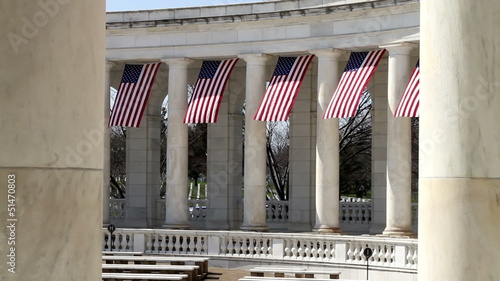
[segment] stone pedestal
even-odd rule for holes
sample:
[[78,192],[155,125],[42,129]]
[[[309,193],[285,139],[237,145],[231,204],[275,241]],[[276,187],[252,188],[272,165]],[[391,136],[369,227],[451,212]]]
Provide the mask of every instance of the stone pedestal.
[[184,116],[187,108],[187,86],[188,66],[192,61],[188,59],[172,59],[164,61],[169,65],[168,94],[168,118],[167,141],[167,178],[166,201],[166,219],[163,228],[184,229],[189,228],[188,195],[188,129],[187,124],[183,123]]
[[2,2],[0,13],[0,32],[3,36],[0,46],[3,61],[0,72],[0,119],[2,131],[0,145],[0,194],[1,199],[0,220],[2,224],[0,235],[0,275],[2,280],[100,280],[101,276],[103,165],[104,101],[105,53],[105,13],[105,3],[101,1],[47,1],[37,2],[24,0]]
[[268,229],[266,222],[266,122],[258,121],[254,120],[254,115],[257,110],[265,92],[266,80],[266,61],[270,58],[266,55],[245,55],[241,57],[247,62],[246,87],[245,129],[244,174],[244,218],[241,230],[260,231],[267,231]]
[[500,130],[498,126],[500,103],[500,58],[499,54],[500,38],[498,34],[500,27],[500,1],[486,0],[478,2],[456,1],[451,5],[441,1],[423,0],[421,6],[421,48],[420,149],[419,250],[418,280],[464,281],[469,280],[498,280],[500,273],[500,222]]

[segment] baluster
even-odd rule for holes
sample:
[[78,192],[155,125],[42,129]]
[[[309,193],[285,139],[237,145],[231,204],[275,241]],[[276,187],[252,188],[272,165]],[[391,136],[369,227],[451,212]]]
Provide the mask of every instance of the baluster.
[[353,242],[354,249],[353,256],[354,257],[353,260],[355,263],[358,263],[360,259],[360,250],[358,246],[360,246],[357,243]]
[[164,234],[158,234],[159,239],[161,239],[159,247],[158,252],[165,253],[166,253],[166,244],[167,246],[166,239],[166,235]]
[[390,265],[392,263],[391,259],[391,255],[392,247],[388,245],[386,245],[385,248],[385,254],[384,258],[387,265]]
[[391,246],[391,252],[390,257],[391,263],[395,263],[396,261],[395,247]]
[[168,233],[165,237],[167,243],[166,250],[165,252],[168,253],[172,253],[173,251],[173,239],[172,235],[168,235]]
[[253,248],[252,244],[252,240],[248,238],[243,238],[243,242],[242,251],[244,256],[252,256]]
[[384,264],[385,252],[385,247],[383,245],[379,245],[380,248],[378,256],[379,264],[383,265]]
[[188,236],[184,236],[183,238],[182,236],[182,243],[181,247],[182,249],[181,248],[182,252],[180,253],[187,253],[188,251]]
[[272,239],[266,239],[266,243],[268,244],[264,245],[267,247],[267,255],[268,255],[272,256],[273,254],[273,248]]
[[308,260],[313,259],[314,259],[317,253],[317,250],[314,242],[309,242],[311,243],[306,244],[305,255]]
[[227,255],[228,253],[227,241],[226,237],[220,237],[220,253],[224,255]]
[[294,238],[292,241],[292,249],[291,247],[292,257],[293,259],[297,259],[298,257],[297,241]]
[[154,233],[156,234],[152,234],[154,235],[154,239],[153,246],[154,247],[153,251],[154,253],[158,253],[159,251],[160,242],[159,239],[160,238],[158,234]]
[[190,235],[189,247],[189,251],[194,254],[195,252],[196,254],[196,244],[195,242],[197,238],[196,235],[192,235],[191,237]]
[[245,238],[241,238],[240,243],[241,241],[241,251],[240,255],[242,256],[246,256],[247,254],[248,248],[247,239]]
[[260,256],[260,252],[259,241],[258,239],[250,239],[249,242],[249,255],[253,257],[258,257]]
[[353,262],[354,260],[355,254],[354,256],[353,244],[355,243],[351,242],[348,242],[347,245],[348,245],[348,249],[347,254],[348,260],[349,262]]
[[173,252],[176,253],[180,253],[181,242],[180,241],[181,238],[179,236],[173,235],[172,236],[172,237],[174,245],[172,249]]
[[318,245],[317,256],[317,260],[324,261],[322,260],[328,259],[328,242],[321,243],[321,241]]
[[151,236],[153,235],[149,234],[146,234],[146,246],[145,253],[151,253],[152,242],[152,238]]
[[234,246],[235,250],[235,254],[236,256],[240,256],[242,254],[242,250],[243,242],[241,238],[235,238],[234,241],[235,242]]
[[228,247],[227,245],[229,255],[233,256],[236,252],[234,251],[236,251],[235,246],[235,242],[233,238],[231,237],[229,237],[228,240]]
[[122,238],[120,242],[120,251],[122,251],[126,252],[127,250],[128,234],[124,233],[121,234]]
[[285,245],[284,246],[285,258],[289,258],[288,259],[292,256],[290,256],[291,250],[291,241],[289,239],[285,239],[284,241]]
[[358,224],[362,224],[363,222],[364,214],[363,209],[363,205],[358,205],[357,207],[358,213],[357,222]]
[[322,260],[330,260],[331,258],[331,250],[330,252],[331,247],[330,246],[330,242],[327,241],[325,244],[321,254],[322,254],[321,259]]
[[109,250],[108,244],[107,243],[110,239],[108,238],[108,234],[104,234],[103,237],[102,243],[103,242],[102,246],[102,250],[104,251]]
[[412,248],[414,249],[412,258],[413,262],[413,267],[416,268],[417,268],[418,264],[418,250],[416,246]]
[[304,243],[303,245],[302,241],[299,241],[298,244],[299,247],[297,253],[298,251],[298,257],[301,259],[303,259],[305,254]]

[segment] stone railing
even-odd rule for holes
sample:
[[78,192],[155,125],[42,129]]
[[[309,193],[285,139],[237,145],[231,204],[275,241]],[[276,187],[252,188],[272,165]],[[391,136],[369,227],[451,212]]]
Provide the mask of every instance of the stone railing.
[[[372,219],[372,205],[371,200],[367,199],[351,198],[342,198],[340,205],[340,211],[339,218],[342,228],[348,232],[359,233],[368,233]],[[266,222],[280,229],[288,222],[289,214],[289,201],[266,201]],[[193,199],[188,201],[188,205],[191,222],[197,222],[202,223],[206,220],[207,204],[207,199]],[[110,207],[109,212],[111,221],[116,222],[125,219],[125,199],[110,199]],[[161,199],[157,201],[157,215],[160,221],[165,221],[165,200]],[[413,230],[417,232],[418,218],[418,203],[412,203],[412,220]],[[243,215],[243,205],[239,204],[241,219]]]
[[155,254],[199,255],[222,258],[240,258],[262,262],[314,262],[314,264],[335,264],[347,266],[356,265],[365,266],[367,261],[363,253],[364,249],[368,247],[373,250],[373,254],[369,261],[371,266],[395,270],[406,269],[411,271],[416,270],[418,263],[418,248],[416,239],[403,239],[368,236],[350,236],[290,233],[266,233],[231,231],[199,231],[152,229],[117,229],[114,233],[113,242],[108,231],[103,228],[103,250],[110,250],[122,252],[136,251]]

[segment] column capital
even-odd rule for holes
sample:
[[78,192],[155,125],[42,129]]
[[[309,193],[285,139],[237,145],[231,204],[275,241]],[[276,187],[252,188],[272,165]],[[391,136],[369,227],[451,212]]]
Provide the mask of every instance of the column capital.
[[264,64],[273,56],[266,54],[261,54],[247,54],[239,55],[238,57],[246,61],[247,64]]
[[185,68],[194,61],[193,59],[189,59],[189,58],[184,57],[182,58],[173,58],[161,59],[161,62],[166,63],[169,67],[170,68]]
[[387,50],[391,56],[396,55],[409,55],[412,50],[418,46],[418,44],[406,42],[401,42],[403,43],[394,43],[383,45],[378,46]]
[[319,49],[311,50],[308,52],[315,55],[320,59],[339,60],[347,57],[349,53],[349,51],[341,49],[329,48],[325,48],[327,49]]
[[105,60],[106,70],[106,71],[110,71],[112,68],[117,66],[118,64],[117,62],[109,60]]

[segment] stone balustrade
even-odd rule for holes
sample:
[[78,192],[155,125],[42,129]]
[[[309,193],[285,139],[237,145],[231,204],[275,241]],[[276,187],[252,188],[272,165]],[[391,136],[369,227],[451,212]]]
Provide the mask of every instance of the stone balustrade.
[[[352,198],[341,198],[340,206],[341,210],[339,215],[342,229],[349,232],[358,233],[368,233],[372,220],[372,203],[370,199]],[[266,202],[266,220],[272,229],[274,225],[277,229],[282,229],[284,224],[288,223],[289,215],[289,201],[277,201],[271,200]],[[206,220],[207,206],[207,199],[192,199],[188,201],[190,221],[198,226]],[[111,222],[121,226],[120,222],[125,219],[125,199],[110,199],[109,212]],[[165,200],[161,199],[157,201],[157,216],[161,221],[165,221]],[[416,232],[418,223],[418,203],[412,203],[412,227]],[[242,215],[242,204],[239,204],[240,210],[239,211]]]
[[381,268],[399,270],[404,269],[415,273],[418,265],[418,248],[416,239],[410,239],[367,236],[325,235],[306,233],[269,233],[230,231],[207,231],[152,229],[117,229],[114,233],[113,242],[108,231],[103,229],[103,250],[110,250],[122,252],[140,252],[157,254],[198,255],[224,259],[228,258],[235,259],[241,258],[258,262],[288,262],[299,261],[303,263],[311,262],[315,264],[337,264],[341,266],[366,266],[366,258],[363,254],[364,249],[368,247],[374,251],[369,260],[370,265]]

